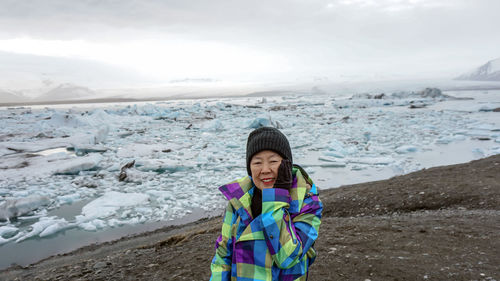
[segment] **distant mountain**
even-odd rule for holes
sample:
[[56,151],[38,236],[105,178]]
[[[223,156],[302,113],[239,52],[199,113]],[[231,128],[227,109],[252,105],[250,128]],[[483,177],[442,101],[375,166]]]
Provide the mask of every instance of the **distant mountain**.
[[22,96],[9,91],[3,90],[0,89],[0,103],[12,103],[21,102],[25,100],[26,100],[26,98]]
[[492,60],[481,66],[475,70],[469,73],[464,74],[456,78],[456,80],[464,80],[487,81],[500,81],[500,58]]
[[35,98],[34,101],[53,101],[70,100],[74,100],[90,98],[95,98],[97,94],[89,88],[68,83],[64,83]]

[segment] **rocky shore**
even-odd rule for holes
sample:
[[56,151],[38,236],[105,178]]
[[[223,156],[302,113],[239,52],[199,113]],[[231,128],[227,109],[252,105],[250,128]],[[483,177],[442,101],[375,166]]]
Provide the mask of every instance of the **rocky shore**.
[[[322,191],[320,196],[325,206],[319,238],[315,246],[319,253],[316,261],[312,266],[309,280],[500,280],[500,154],[487,158],[463,164],[432,168],[382,181],[358,184]],[[210,276],[210,262],[214,253],[214,242],[220,230],[221,218],[205,219],[179,227],[171,227],[103,244],[88,246],[68,254],[51,257],[28,267],[14,266],[0,272],[0,280],[208,280]]]

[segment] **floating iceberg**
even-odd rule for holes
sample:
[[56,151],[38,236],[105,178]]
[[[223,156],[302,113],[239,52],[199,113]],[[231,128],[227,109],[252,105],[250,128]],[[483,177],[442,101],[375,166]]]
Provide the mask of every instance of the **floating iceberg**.
[[16,227],[11,226],[7,225],[8,226],[1,226],[0,229],[0,238],[9,238],[13,236],[19,232],[19,229]]
[[347,154],[348,156],[348,152],[344,147],[342,143],[336,140],[331,140],[328,145],[328,149],[329,151],[324,152],[325,155],[330,156],[341,158],[344,158]]
[[410,145],[403,145],[397,148],[396,147],[396,152],[400,154],[409,153],[418,151],[418,148],[416,146]]
[[361,164],[378,165],[386,165],[390,164],[394,162],[394,159],[389,157],[364,157],[360,158],[352,158],[348,159],[348,162],[353,163]]
[[320,164],[321,167],[345,167],[346,165],[347,164],[343,161],[339,161],[339,159],[335,157],[324,156],[320,156],[318,159],[322,161],[329,162]]
[[43,237],[51,235],[68,228],[74,226],[74,224],[69,224],[64,218],[58,219],[55,217],[41,217],[39,221],[31,225],[31,230],[27,233],[20,236],[16,241],[18,243],[22,241],[36,236]]
[[204,125],[202,129],[205,131],[214,132],[219,132],[225,129],[221,121],[217,119],[215,119],[208,122]]
[[46,206],[50,204],[50,200],[47,196],[33,195],[25,198],[8,199],[0,204],[0,220],[9,220],[16,217],[28,214],[37,209],[41,207]]
[[131,207],[148,203],[149,199],[148,195],[140,193],[123,193],[114,191],[110,191],[105,193],[105,194],[89,203],[82,208],[82,215],[77,216],[77,223],[84,223],[98,218],[102,219],[110,216],[116,213],[120,208],[125,207]]
[[61,161],[60,164],[64,166],[56,170],[55,173],[56,174],[74,175],[79,173],[80,171],[91,170],[97,167],[98,164],[102,161],[103,157],[99,154],[88,154],[87,156],[81,157],[72,158],[67,160]]
[[271,121],[267,118],[260,117],[255,119],[250,122],[248,127],[250,128],[254,128],[267,127],[271,127],[273,126]]

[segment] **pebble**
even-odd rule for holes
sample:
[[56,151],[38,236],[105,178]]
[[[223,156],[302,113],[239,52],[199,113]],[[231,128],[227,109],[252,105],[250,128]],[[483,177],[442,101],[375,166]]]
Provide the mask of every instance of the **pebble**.
[[106,267],[107,264],[104,262],[98,262],[94,264],[93,267],[94,269],[98,269]]

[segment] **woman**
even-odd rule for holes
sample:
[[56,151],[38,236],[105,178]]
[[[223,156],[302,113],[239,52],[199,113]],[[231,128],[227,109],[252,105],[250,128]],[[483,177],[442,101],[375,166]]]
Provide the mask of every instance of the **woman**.
[[289,143],[285,135],[275,128],[263,127],[250,132],[247,143],[246,158],[248,176],[222,186],[219,189],[229,201],[224,217],[221,234],[216,242],[216,253],[211,265],[212,280],[306,280],[309,268],[316,256],[313,245],[318,236],[318,232],[321,221],[322,204],[318,197],[317,188],[301,167],[292,164],[292,155]]

